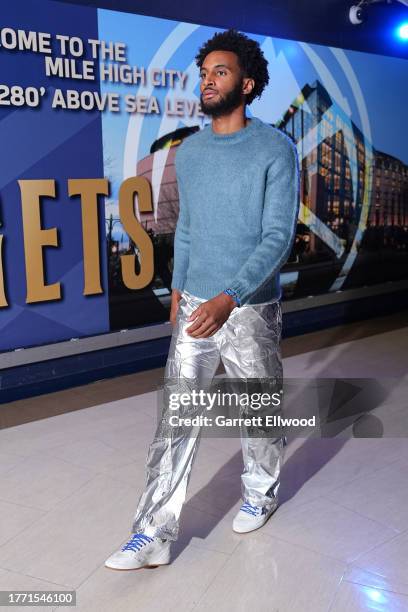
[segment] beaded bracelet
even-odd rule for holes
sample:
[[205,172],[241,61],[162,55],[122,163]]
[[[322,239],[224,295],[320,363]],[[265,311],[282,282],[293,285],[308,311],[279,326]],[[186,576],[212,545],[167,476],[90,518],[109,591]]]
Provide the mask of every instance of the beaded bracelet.
[[239,308],[241,304],[240,301],[240,300],[236,292],[233,290],[229,288],[226,289],[222,292],[232,297],[236,303]]

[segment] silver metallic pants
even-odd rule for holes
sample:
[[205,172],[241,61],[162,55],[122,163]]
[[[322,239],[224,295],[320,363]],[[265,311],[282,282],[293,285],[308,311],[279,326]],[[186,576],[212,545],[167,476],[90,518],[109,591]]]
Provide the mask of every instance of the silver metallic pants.
[[[194,338],[184,331],[194,323],[186,319],[204,300],[184,291],[179,304],[164,375],[164,397],[171,389],[170,380],[195,380],[198,386],[205,388],[215,375],[221,358],[228,378],[243,379],[275,378],[282,381],[282,366],[280,348],[282,314],[280,301],[269,303],[246,305],[234,309],[226,322],[215,334],[206,338]],[[149,535],[174,540],[178,538],[179,520],[200,438],[189,435],[186,429],[166,426],[169,408],[165,400],[154,438],[148,450],[145,489],[140,498],[132,526],[132,533],[143,532]],[[278,504],[279,477],[287,438],[283,434],[276,437],[251,437],[243,425],[240,429],[244,468],[241,478],[241,491],[243,500],[255,505],[271,507]]]

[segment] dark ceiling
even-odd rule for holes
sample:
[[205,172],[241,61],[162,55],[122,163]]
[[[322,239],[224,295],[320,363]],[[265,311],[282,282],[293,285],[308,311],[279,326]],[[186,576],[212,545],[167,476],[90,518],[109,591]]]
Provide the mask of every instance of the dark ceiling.
[[395,0],[372,5],[367,11],[367,18],[363,24],[355,26],[350,23],[348,16],[350,6],[358,0],[347,0],[205,0],[178,0],[174,2],[165,0],[120,0],[54,0],[142,14],[208,25],[221,28],[236,27],[242,31],[266,34],[279,37],[386,55],[408,58],[408,43],[399,43],[392,37],[392,33],[397,24],[404,19],[408,21],[408,8]]

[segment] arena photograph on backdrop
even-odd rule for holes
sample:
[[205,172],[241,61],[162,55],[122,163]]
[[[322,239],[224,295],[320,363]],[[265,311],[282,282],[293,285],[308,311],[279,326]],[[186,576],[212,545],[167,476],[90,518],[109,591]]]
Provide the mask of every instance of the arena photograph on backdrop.
[[[44,1],[44,11],[39,15],[27,0],[19,0],[3,9],[0,37],[0,131],[4,157],[0,171],[0,352],[168,321],[170,307],[174,236],[179,208],[174,158],[180,144],[211,121],[200,109],[199,72],[194,58],[200,45],[220,28],[105,10]],[[244,32],[259,42],[268,63],[270,81],[261,98],[247,107],[248,117],[254,116],[284,132],[296,143],[301,171],[301,203],[294,246],[280,277],[284,301],[408,279],[408,144],[404,134],[404,101],[408,95],[408,69],[405,60]]]

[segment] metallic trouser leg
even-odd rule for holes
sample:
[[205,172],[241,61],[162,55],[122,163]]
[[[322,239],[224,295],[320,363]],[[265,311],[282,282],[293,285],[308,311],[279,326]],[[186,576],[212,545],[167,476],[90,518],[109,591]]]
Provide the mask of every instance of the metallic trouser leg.
[[[280,301],[272,303],[258,304],[233,310],[224,334],[221,345],[221,354],[227,377],[237,379],[257,379],[256,386],[258,392],[260,387],[269,394],[283,390],[283,372],[280,348],[282,325],[282,313]],[[244,471],[241,477],[241,491],[243,499],[254,505],[271,507],[278,505],[278,492],[280,484],[280,473],[284,457],[286,438],[280,429],[274,438],[260,427],[258,438],[255,432],[241,425],[241,439],[244,467]],[[282,401],[279,409],[274,412],[278,416],[282,411]],[[266,381],[265,389],[261,381]],[[271,414],[270,408],[265,412]]]
[[[169,407],[168,394],[176,391],[191,390],[191,386],[206,389],[213,378],[221,358],[228,378],[255,378],[276,379],[280,389],[282,381],[282,367],[280,349],[282,318],[280,302],[242,306],[233,310],[229,318],[217,332],[208,338],[192,338],[185,330],[193,324],[186,319],[204,300],[184,291],[180,301],[164,375],[163,402],[162,412],[153,441],[150,445],[147,458],[145,489],[140,498],[132,526],[132,532],[143,532],[148,535],[177,540],[180,514],[185,500],[192,467],[200,441],[200,429],[195,427],[192,432],[183,427],[172,427],[168,426]],[[280,470],[283,458],[285,437],[281,435],[277,438],[249,436],[245,427],[241,427],[241,435],[244,469],[241,479],[241,489],[243,499],[259,506],[277,504]],[[179,416],[193,416],[190,405]]]

